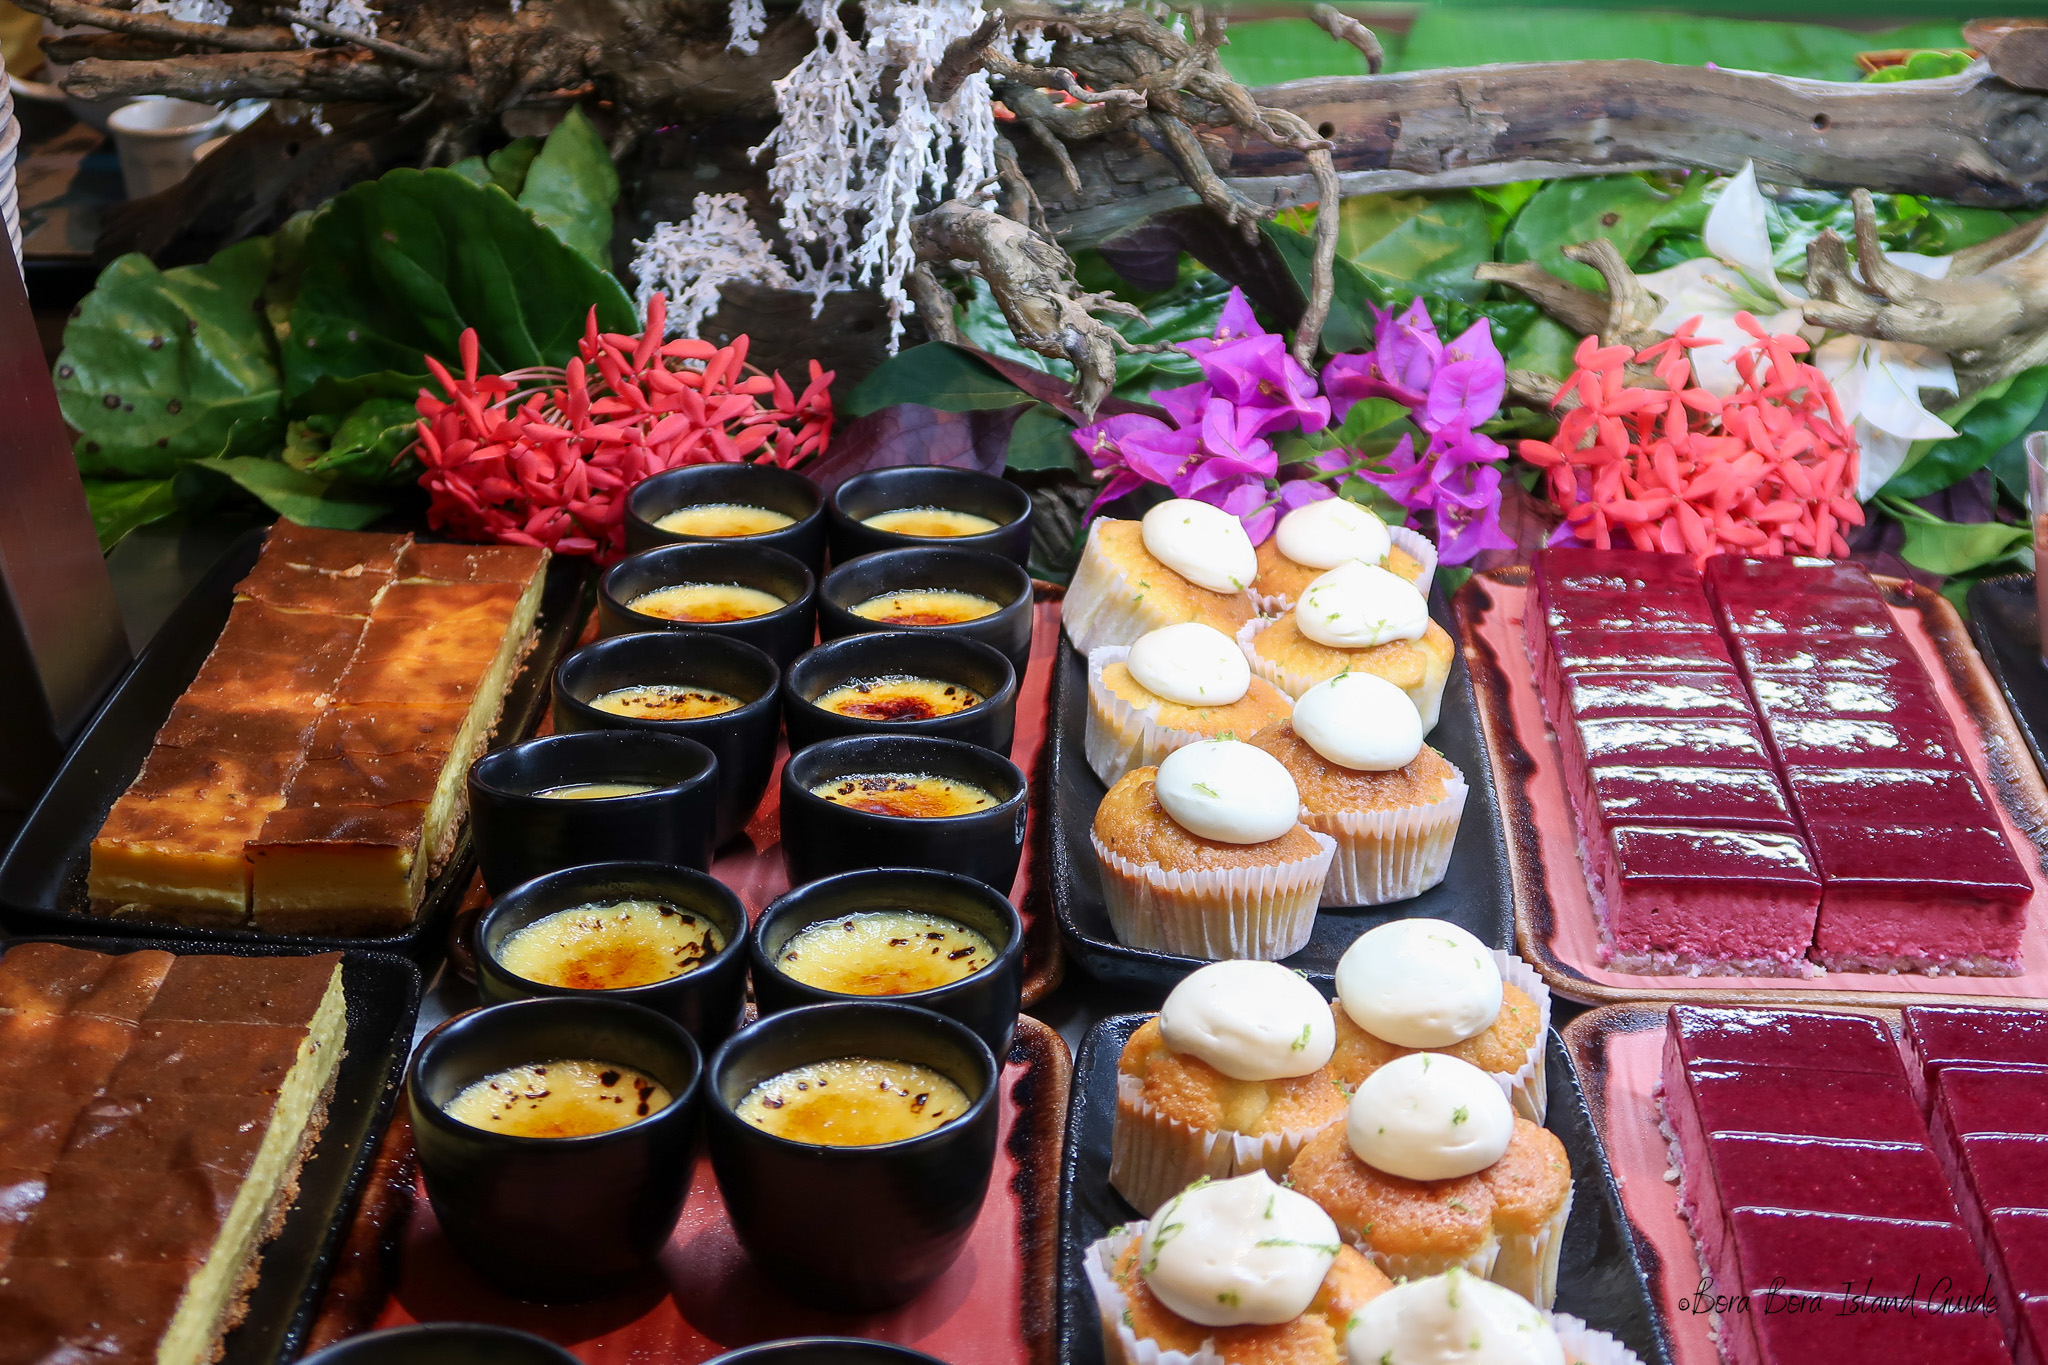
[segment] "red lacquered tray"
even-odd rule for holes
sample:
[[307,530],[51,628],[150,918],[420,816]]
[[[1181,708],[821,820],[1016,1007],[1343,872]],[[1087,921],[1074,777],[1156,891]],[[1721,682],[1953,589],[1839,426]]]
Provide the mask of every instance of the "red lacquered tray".
[[1522,631],[1528,569],[1510,568],[1475,575],[1453,600],[1454,618],[1480,710],[1483,742],[1501,807],[1514,893],[1517,948],[1554,990],[1570,998],[1597,1003],[1686,998],[1704,992],[1729,1003],[1902,1005],[1938,1001],[2048,1007],[2048,878],[2041,865],[2048,846],[2048,792],[2007,707],[1953,607],[1938,594],[1898,580],[1878,578],[1896,621],[1921,658],[1959,732],[1967,756],[1995,800],[2003,826],[2035,885],[2022,946],[2022,975],[2006,977],[1831,972],[1814,978],[1654,975],[1617,971],[1602,964],[1600,932],[1580,853],[1578,830],[1563,785],[1558,747],[1545,721]]
[[[328,1301],[308,1340],[313,1347],[361,1330],[427,1321],[487,1322],[521,1328],[564,1345],[589,1365],[691,1365],[748,1343],[804,1335],[853,1335],[907,1344],[955,1365],[1056,1365],[1055,1308],[1058,1185],[1071,1066],[1067,1046],[1053,1030],[1026,1015],[1003,1073],[999,1147],[986,1205],[962,1256],[947,1273],[906,1306],[882,1314],[850,1315],[807,1308],[756,1272],[733,1236],[708,1160],[700,1151],[686,1209],[655,1278],[631,1290],[577,1305],[534,1305],[506,1297],[469,1270],[441,1235],[425,1193],[412,1174],[405,1119],[396,1121],[378,1161],[385,1188],[366,1196],[364,1215],[345,1247]],[[379,1207],[387,1218],[406,1220],[400,1232],[380,1238],[368,1225]]]

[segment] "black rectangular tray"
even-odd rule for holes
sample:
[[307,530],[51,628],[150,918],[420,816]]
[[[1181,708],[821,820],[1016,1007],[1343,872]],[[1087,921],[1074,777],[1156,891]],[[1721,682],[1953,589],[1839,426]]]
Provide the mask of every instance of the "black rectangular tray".
[[[1621,1205],[1565,1048],[1553,1030],[1547,1044],[1548,1127],[1565,1146],[1573,1173],[1573,1201],[1561,1255],[1556,1308],[1616,1337],[1650,1365],[1671,1365],[1671,1351],[1618,1212]],[[1116,1112],[1118,1060],[1131,1035],[1151,1014],[1113,1015],[1097,1023],[1084,1039],[1074,1066],[1062,1175],[1058,1329],[1061,1365],[1102,1365],[1105,1357],[1098,1313],[1083,1267],[1087,1249],[1114,1228],[1150,1214],[1133,1209],[1108,1184],[1112,1128]]]
[[[1462,772],[1470,788],[1445,881],[1416,897],[1389,906],[1321,911],[1308,945],[1283,961],[1328,991],[1338,959],[1360,934],[1389,920],[1421,916],[1457,923],[1491,947],[1513,947],[1513,903],[1498,806],[1480,745],[1478,717],[1464,660],[1456,658],[1446,687],[1438,726],[1426,739]],[[1123,945],[1114,936],[1102,895],[1099,864],[1090,841],[1091,824],[1106,789],[1087,763],[1083,745],[1088,686],[1086,659],[1063,637],[1053,678],[1049,756],[1051,886],[1056,917],[1070,957],[1087,973],[1109,984],[1160,993],[1203,964],[1202,960]]]
[[[341,1238],[359,1202],[378,1142],[387,1125],[411,1048],[422,988],[421,969],[412,961],[390,953],[347,950],[342,960],[346,1015],[345,1053],[339,1064],[324,1130],[301,1169],[298,1195],[278,1235],[265,1246],[244,1321],[226,1337],[219,1365],[274,1365],[297,1358],[320,1304]],[[213,953],[236,956],[292,955],[326,950],[242,942],[214,944],[168,939],[41,936],[0,941],[0,950],[36,940],[112,954],[155,948],[178,954]]]
[[[238,582],[249,573],[261,551],[264,530],[257,528],[238,540],[177,607],[86,727],[0,863],[0,920],[16,932],[92,936],[137,934],[215,945],[242,943],[322,950],[365,948],[397,952],[425,962],[441,952],[447,924],[470,884],[475,862],[467,827],[442,870],[428,882],[414,926],[402,934],[380,937],[285,936],[258,932],[114,920],[85,911],[90,845],[114,802],[138,773],[158,732],[224,629]],[[589,575],[585,564],[556,558],[549,564],[539,611],[536,643],[511,683],[492,747],[529,736],[547,710],[553,667],[582,624]]]
[[2007,701],[2037,765],[2048,773],[2048,664],[2043,664],[2041,627],[2033,574],[2020,574],[1985,579],[1973,585],[1967,594],[1969,629],[1978,646],[1979,653]]

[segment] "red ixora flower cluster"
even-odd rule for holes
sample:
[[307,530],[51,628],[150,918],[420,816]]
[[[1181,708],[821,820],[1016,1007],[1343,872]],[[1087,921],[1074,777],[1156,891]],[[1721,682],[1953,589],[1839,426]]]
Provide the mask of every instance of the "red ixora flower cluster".
[[723,348],[691,337],[664,343],[665,297],[655,293],[641,336],[599,333],[593,307],[577,357],[563,370],[541,368],[479,376],[479,343],[473,328],[462,335],[460,378],[430,355],[425,362],[448,399],[420,390],[417,454],[426,468],[419,481],[430,493],[429,525],[466,538],[538,546],[608,562],[623,553],[625,499],[637,484],[655,473],[690,464],[754,462],[790,467],[823,451],[835,421],[828,390],[834,375],[810,361],[810,382],[799,396],[782,378],[745,365],[749,339],[744,334]]
[[[1521,457],[1545,471],[1550,499],[1568,518],[1559,533],[1604,550],[1621,540],[1639,550],[1692,554],[1700,562],[1717,553],[1847,555],[1841,527],[1863,525],[1864,514],[1855,497],[1859,449],[1827,379],[1798,357],[1809,348],[1797,335],[1770,335],[1748,312],[1735,319],[1755,340],[1734,358],[1742,386],[1726,398],[1694,386],[1687,350],[1716,342],[1693,336],[1701,319],[1691,319],[1669,338],[1638,353],[1587,337],[1575,353],[1576,371],[1559,395],[1576,394],[1581,404],[1563,415],[1557,435],[1549,441],[1522,440]],[[1631,361],[1652,368],[1664,389],[1632,387],[1623,368]]]

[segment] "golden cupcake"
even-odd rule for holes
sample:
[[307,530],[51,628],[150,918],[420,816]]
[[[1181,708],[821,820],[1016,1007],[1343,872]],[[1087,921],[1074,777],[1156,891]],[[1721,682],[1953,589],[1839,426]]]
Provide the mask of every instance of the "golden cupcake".
[[1253,671],[1296,699],[1316,684],[1348,672],[1372,673],[1396,685],[1414,703],[1426,732],[1436,724],[1454,653],[1449,635],[1429,617],[1426,602],[1411,584],[1383,568],[1353,562],[1325,573],[1310,584],[1295,607],[1276,619],[1259,619],[1242,626],[1237,636]]
[[1329,1212],[1344,1238],[1396,1279],[1434,1275],[1456,1267],[1513,1290],[1542,1309],[1554,1301],[1558,1257],[1571,1200],[1571,1170],[1562,1143],[1545,1129],[1516,1115],[1496,1081],[1478,1068],[1449,1056],[1420,1052],[1390,1061],[1368,1075],[1351,1098],[1346,1122],[1311,1138],[1289,1169],[1289,1183]]
[[1108,1365],[1185,1365],[1196,1360],[1224,1365],[1348,1365],[1346,1337],[1361,1310],[1392,1288],[1386,1276],[1338,1238],[1330,1219],[1313,1203],[1260,1173],[1233,1180],[1201,1184],[1178,1195],[1149,1220],[1118,1229],[1088,1249],[1083,1265],[1096,1299]]
[[1297,508],[1281,518],[1273,533],[1257,548],[1257,574],[1250,588],[1255,607],[1264,615],[1278,615],[1293,606],[1310,583],[1329,570],[1352,561],[1383,567],[1413,585],[1427,599],[1436,565],[1436,547],[1421,534],[1405,527],[1388,527],[1369,509],[1335,496]]
[[1154,765],[1178,748],[1204,739],[1249,737],[1265,725],[1290,714],[1292,702],[1269,683],[1252,677],[1244,654],[1232,638],[1205,624],[1184,622],[1148,633],[1130,647],[1106,646],[1090,653],[1088,705],[1084,730],[1084,752],[1090,767],[1107,787],[1135,768]]
[[1541,1310],[1508,1289],[1454,1269],[1443,1274],[1404,1282],[1371,1299],[1353,1318],[1346,1340],[1348,1365],[1640,1365],[1640,1357],[1606,1333],[1595,1330],[1570,1315]]
[[1424,743],[1420,717],[1407,697],[1390,682],[1369,673],[1346,673],[1304,691],[1290,716],[1259,731],[1250,741],[1279,760],[1296,782],[1305,826],[1334,837],[1337,847],[1321,898],[1323,906],[1378,906],[1409,899],[1443,882],[1469,790],[1457,768]]
[[1520,1116],[1540,1124],[1546,1116],[1545,1046],[1550,1018],[1550,991],[1529,965],[1509,952],[1489,948],[1465,929],[1444,920],[1418,917],[1381,924],[1355,940],[1340,960],[1335,973],[1337,999],[1331,1006],[1338,1038],[1331,1071],[1347,1089],[1355,1091],[1371,1073],[1395,1059],[1423,1051],[1450,1055],[1493,1076]]
[[1136,769],[1122,777],[1103,797],[1092,824],[1091,841],[1100,864],[1105,907],[1118,940],[1133,947],[1210,960],[1245,958],[1276,960],[1296,951],[1309,940],[1335,840],[1308,829],[1299,822],[1299,799],[1291,778],[1272,756],[1242,741],[1220,740],[1184,745],[1155,766]]
[[1306,979],[1275,963],[1237,961],[1211,964],[1190,974],[1169,994],[1158,1015],[1133,1033],[1118,1061],[1118,1105],[1112,1133],[1110,1183],[1136,1210],[1152,1211],[1198,1178],[1228,1178],[1260,1170],[1281,1177],[1310,1137],[1344,1120],[1346,1096],[1326,1069],[1336,1037],[1328,1006]]
[[1156,505],[1138,522],[1102,518],[1093,523],[1062,606],[1062,621],[1069,639],[1085,656],[1104,646],[1127,646],[1159,627],[1187,622],[1203,623],[1234,637],[1256,614],[1247,588],[1256,573],[1256,553],[1239,519],[1207,503],[1176,498]]

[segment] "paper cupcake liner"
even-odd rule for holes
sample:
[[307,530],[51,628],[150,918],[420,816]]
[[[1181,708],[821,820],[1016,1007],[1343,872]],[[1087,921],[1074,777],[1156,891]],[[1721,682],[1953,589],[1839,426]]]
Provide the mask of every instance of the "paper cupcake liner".
[[1556,1213],[1535,1233],[1507,1235],[1500,1238],[1498,1257],[1488,1278],[1521,1295],[1539,1308],[1549,1309],[1555,1301],[1559,1260],[1565,1228],[1572,1205],[1572,1193],[1570,1188]]
[[1112,1187],[1140,1212],[1150,1215],[1199,1178],[1224,1179],[1261,1171],[1280,1181],[1302,1147],[1323,1129],[1289,1130],[1254,1136],[1227,1130],[1202,1130],[1167,1116],[1143,1097],[1143,1084],[1137,1077],[1118,1075],[1118,1109],[1113,1127],[1109,1180]]
[[1446,796],[1431,804],[1393,810],[1308,813],[1301,818],[1309,829],[1333,836],[1337,845],[1321,900],[1324,907],[1370,907],[1411,898],[1443,881],[1469,789],[1460,774],[1446,780]]
[[1088,653],[1088,701],[1084,731],[1084,754],[1090,767],[1107,788],[1136,768],[1154,765],[1179,748],[1209,738],[1201,732],[1162,725],[1152,710],[1135,706],[1112,691],[1101,679],[1105,668],[1128,657],[1129,646],[1104,646]]
[[1062,602],[1062,622],[1072,643],[1085,655],[1105,646],[1129,646],[1143,635],[1170,622],[1159,617],[1123,571],[1098,549],[1100,521],[1092,525],[1084,549]]
[[1308,941],[1335,844],[1330,835],[1309,831],[1319,847],[1316,855],[1289,863],[1252,868],[1169,871],[1154,864],[1139,864],[1108,850],[1091,830],[1091,842],[1101,864],[1105,905],[1117,940],[1129,946],[1207,960],[1242,959],[1277,960],[1295,952]]
[[1128,1297],[1113,1277],[1114,1267],[1132,1244],[1146,1236],[1148,1222],[1142,1221],[1116,1230],[1088,1247],[1083,1259],[1084,1272],[1097,1304],[1107,1365],[1226,1365],[1223,1357],[1208,1340],[1194,1353],[1165,1349],[1150,1339],[1142,1339],[1123,1321],[1129,1306]]
[[1592,1328],[1581,1320],[1569,1314],[1552,1311],[1547,1315],[1563,1349],[1568,1365],[1644,1365],[1639,1356],[1608,1333]]
[[1493,949],[1493,954],[1504,981],[1518,988],[1535,1004],[1539,1014],[1539,1025],[1535,1039],[1522,1066],[1512,1073],[1500,1072],[1492,1073],[1506,1092],[1517,1114],[1540,1126],[1544,1124],[1547,1113],[1547,1085],[1545,1061],[1552,1014],[1552,1002],[1549,988],[1532,966],[1515,954],[1503,949]]
[[[1273,684],[1291,699],[1296,700],[1310,688],[1334,675],[1314,676],[1284,668],[1256,652],[1254,642],[1258,634],[1274,623],[1275,618],[1260,616],[1253,619],[1240,628],[1236,638],[1254,674]],[[1431,679],[1426,677],[1417,687],[1403,689],[1420,712],[1425,735],[1434,729],[1440,717],[1442,696],[1448,681],[1448,668],[1442,677]]]
[[[1429,595],[1438,560],[1436,547],[1422,534],[1407,527],[1387,527],[1392,545],[1420,563],[1420,570],[1413,583],[1426,600]],[[1292,608],[1295,602],[1294,596],[1282,593],[1264,594],[1254,587],[1248,591],[1255,607],[1262,616],[1277,616]]]
[[1488,1240],[1479,1251],[1465,1257],[1422,1254],[1393,1255],[1374,1251],[1362,1238],[1351,1239],[1351,1244],[1394,1281],[1419,1279],[1444,1273],[1454,1268],[1461,1269],[1478,1278],[1491,1280],[1501,1248],[1500,1240],[1496,1237]]

